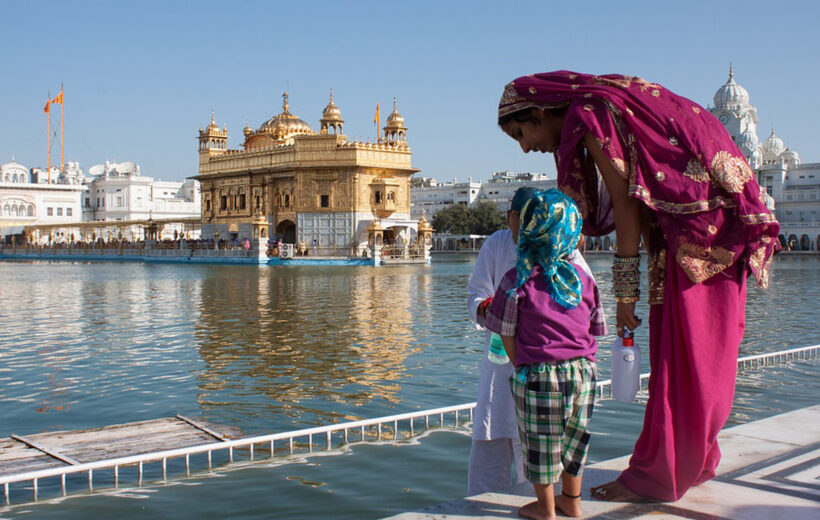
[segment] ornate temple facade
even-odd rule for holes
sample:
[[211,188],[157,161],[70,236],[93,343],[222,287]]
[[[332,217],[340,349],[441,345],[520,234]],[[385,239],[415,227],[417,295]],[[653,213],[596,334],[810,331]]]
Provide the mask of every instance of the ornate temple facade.
[[287,92],[283,96],[282,112],[267,120],[256,130],[246,126],[243,131],[244,141],[241,149],[229,149],[227,129],[219,127],[212,116],[209,126],[199,131],[199,175],[195,177],[201,184],[202,238],[219,240],[268,239],[295,244],[297,249],[317,250],[318,254],[359,255],[368,243],[368,235],[374,228],[383,231],[384,244],[407,243],[416,237],[418,222],[410,217],[410,177],[419,170],[412,167],[404,120],[397,110],[396,101],[383,129],[383,134],[376,143],[350,141],[343,133],[344,120],[331,92],[329,102],[323,111],[318,132],[291,112]]

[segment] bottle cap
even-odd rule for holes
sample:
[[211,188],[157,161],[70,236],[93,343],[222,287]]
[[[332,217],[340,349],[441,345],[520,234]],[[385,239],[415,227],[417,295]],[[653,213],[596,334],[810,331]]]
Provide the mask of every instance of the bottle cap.
[[624,336],[622,341],[622,345],[628,347],[630,347],[634,346],[634,332],[630,333],[630,332],[625,330],[624,332]]

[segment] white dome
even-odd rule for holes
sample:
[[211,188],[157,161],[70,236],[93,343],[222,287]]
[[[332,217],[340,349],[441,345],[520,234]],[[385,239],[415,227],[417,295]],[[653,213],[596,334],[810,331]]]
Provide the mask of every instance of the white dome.
[[785,146],[782,140],[776,136],[773,129],[768,139],[763,143],[762,147],[765,154],[769,155],[778,156],[786,150]]
[[28,173],[28,169],[24,166],[18,163],[13,159],[10,162],[0,165],[0,172],[18,172]]
[[745,88],[735,82],[731,68],[730,67],[729,78],[725,84],[718,89],[714,96],[713,100],[716,108],[721,108],[725,109],[743,106],[749,104],[749,95]]
[[755,132],[751,131],[747,131],[740,135],[740,139],[738,144],[742,148],[744,148],[750,151],[754,150],[758,144],[758,138]]

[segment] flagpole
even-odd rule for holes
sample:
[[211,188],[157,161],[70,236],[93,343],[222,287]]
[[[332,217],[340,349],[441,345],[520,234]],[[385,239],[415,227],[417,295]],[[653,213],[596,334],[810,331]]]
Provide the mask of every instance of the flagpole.
[[[60,166],[61,172],[64,167],[64,134],[63,130],[64,126],[64,97],[63,97],[60,104],[61,106],[61,162]],[[63,95],[63,85],[61,82],[61,89],[60,93]]]
[[50,104],[51,98],[49,89],[48,99],[46,105],[48,109],[47,114],[47,175],[48,181],[50,184],[50,154],[51,146],[50,123]]
[[379,131],[380,115],[379,104],[377,101],[376,116],[374,121],[376,132],[376,144],[380,143],[379,142]]

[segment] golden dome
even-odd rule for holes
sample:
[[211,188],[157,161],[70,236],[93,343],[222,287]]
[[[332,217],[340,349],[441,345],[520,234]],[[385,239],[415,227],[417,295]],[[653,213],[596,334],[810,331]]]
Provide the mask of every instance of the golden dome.
[[330,100],[328,104],[324,109],[322,113],[322,119],[329,121],[341,121],[341,113],[339,107],[334,103],[333,96],[333,91],[331,88],[330,95]]
[[215,121],[214,111],[212,109],[212,117],[210,123],[206,129],[206,132],[220,132],[221,129],[220,129],[218,125]]
[[294,135],[314,134],[315,133],[309,124],[289,112],[288,94],[286,91],[283,96],[283,112],[271,118],[263,123],[259,128],[259,132],[272,134],[277,139],[285,139]]
[[388,117],[386,123],[386,128],[404,128],[404,119],[401,115],[397,110],[397,100],[394,96],[394,106],[393,111]]

